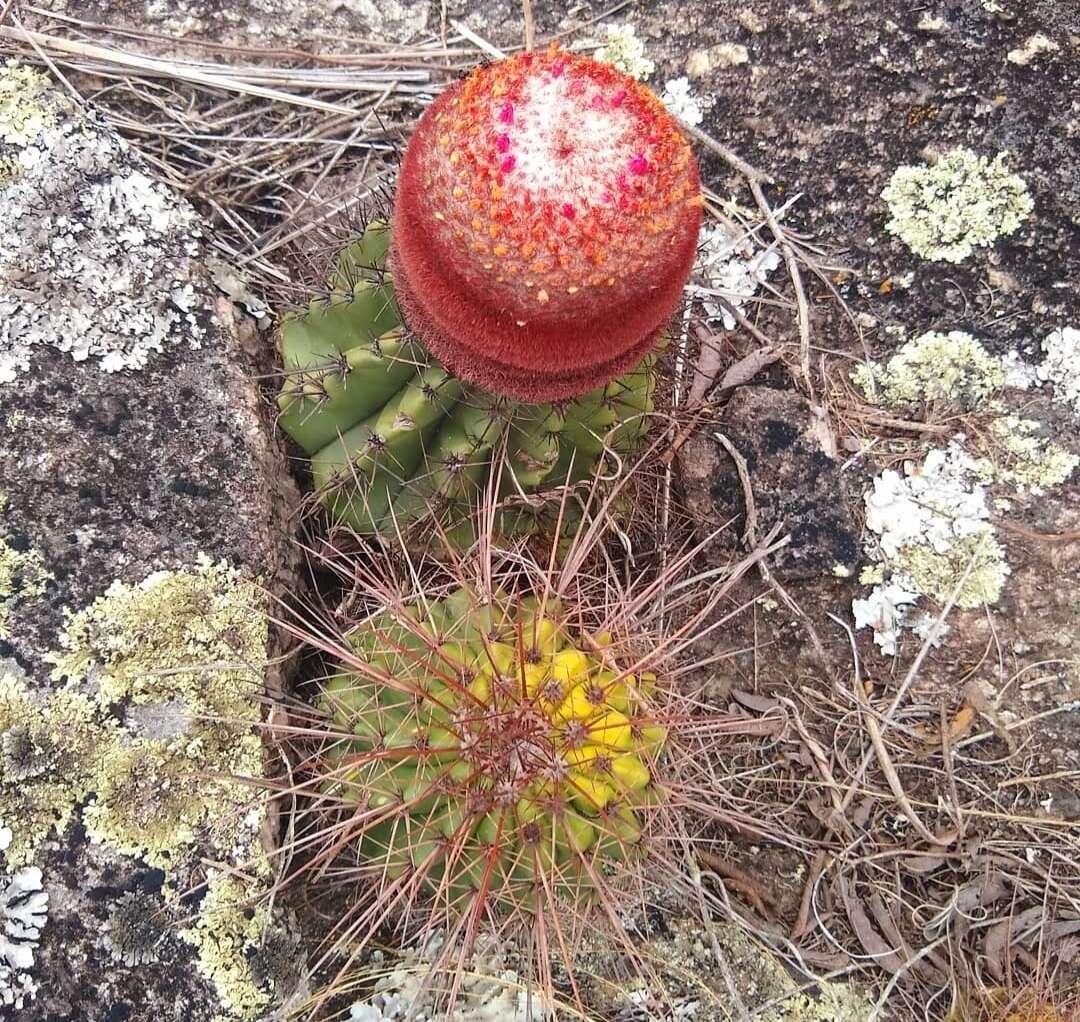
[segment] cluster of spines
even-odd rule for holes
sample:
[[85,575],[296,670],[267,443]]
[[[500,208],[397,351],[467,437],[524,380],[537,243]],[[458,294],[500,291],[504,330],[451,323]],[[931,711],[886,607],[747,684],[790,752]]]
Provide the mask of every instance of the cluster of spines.
[[356,807],[357,851],[372,873],[391,881],[412,870],[431,892],[465,903],[481,889],[491,902],[515,911],[533,911],[554,892],[586,897],[602,866],[633,856],[644,826],[641,815],[659,795],[651,772],[667,734],[648,708],[654,677],[621,671],[607,651],[604,634],[574,643],[559,618],[560,606],[498,597],[493,604],[478,608],[463,589],[443,600],[398,616],[387,612],[365,623],[354,635],[355,658],[324,683],[324,702],[339,736],[326,754],[333,765],[323,796]]

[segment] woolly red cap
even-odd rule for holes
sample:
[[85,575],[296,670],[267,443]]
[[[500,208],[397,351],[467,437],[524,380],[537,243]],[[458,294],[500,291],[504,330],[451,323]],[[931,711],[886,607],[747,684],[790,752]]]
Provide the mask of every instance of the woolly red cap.
[[396,196],[390,258],[396,294],[404,319],[429,350],[460,377],[494,392],[533,402],[565,399],[599,386],[630,368],[647,353],[676,311],[695,257],[703,206],[697,164],[677,123],[652,91],[611,66],[554,48],[542,53],[527,53],[479,68],[443,93],[423,115],[406,151]]

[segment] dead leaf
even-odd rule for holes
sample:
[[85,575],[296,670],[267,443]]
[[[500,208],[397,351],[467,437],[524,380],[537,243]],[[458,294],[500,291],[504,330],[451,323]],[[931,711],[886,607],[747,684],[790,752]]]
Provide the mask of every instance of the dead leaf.
[[1044,911],[1042,906],[1035,906],[1025,910],[1018,915],[1006,918],[991,926],[987,931],[983,944],[983,953],[986,959],[988,970],[997,982],[1004,983],[1013,951],[1013,945],[1022,941],[1031,925],[1040,921]]
[[905,871],[917,875],[922,875],[930,873],[942,866],[945,861],[945,857],[937,854],[925,852],[911,854],[900,860],[900,864]]
[[726,391],[750,382],[762,370],[780,359],[780,350],[776,348],[762,347],[751,352],[730,366],[726,371],[720,383],[719,391]]
[[906,963],[897,948],[891,947],[875,928],[861,902],[853,894],[845,877],[837,877],[833,884],[839,895],[844,907],[845,912],[859,942],[866,953],[872,957],[875,964],[894,975],[901,974]]
[[[910,945],[904,939],[891,907],[886,907],[878,892],[874,890],[867,901],[878,928],[890,944],[901,951],[905,960],[910,963],[915,957]],[[939,980],[938,970],[925,958],[916,961],[913,968],[921,974],[935,981]]]
[[769,697],[761,696],[738,689],[732,689],[731,696],[739,703],[757,713],[766,714],[773,710],[778,710],[781,705],[778,700]]

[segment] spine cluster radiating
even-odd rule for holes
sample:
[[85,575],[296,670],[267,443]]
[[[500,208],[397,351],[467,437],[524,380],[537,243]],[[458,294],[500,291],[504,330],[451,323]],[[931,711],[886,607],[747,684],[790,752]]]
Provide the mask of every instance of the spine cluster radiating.
[[559,891],[585,893],[604,863],[625,861],[642,837],[643,815],[657,796],[651,769],[667,737],[666,730],[647,709],[656,677],[623,671],[606,648],[609,636],[574,636],[555,601],[542,608],[533,601],[501,597],[479,607],[465,590],[439,601],[373,617],[352,634],[355,657],[324,683],[323,703],[341,736],[326,753],[335,778],[324,786],[324,795],[358,806],[358,853],[372,875],[387,884],[411,870],[429,889],[468,903],[476,889],[505,910],[530,913]]
[[675,120],[651,91],[611,66],[554,48],[483,66],[442,94],[421,120],[406,152],[396,200],[391,260],[396,292],[407,322],[428,349],[463,378],[495,392],[526,400],[555,400],[579,394],[618,375],[645,355],[678,306],[694,257],[702,212],[699,174],[691,151]]

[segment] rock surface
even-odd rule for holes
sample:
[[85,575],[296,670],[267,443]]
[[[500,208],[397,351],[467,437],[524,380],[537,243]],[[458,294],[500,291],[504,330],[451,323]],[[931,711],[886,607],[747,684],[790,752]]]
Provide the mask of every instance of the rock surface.
[[260,722],[265,684],[277,686],[263,588],[280,592],[292,569],[288,538],[296,497],[257,382],[270,368],[270,355],[253,328],[209,283],[197,213],[152,180],[128,148],[31,71],[0,66],[0,638],[0,848],[0,1016],[20,1020],[228,1019],[262,1017],[284,975],[280,961],[298,959],[285,930],[260,907],[247,912],[221,869],[241,869],[255,891],[271,874],[250,789],[214,776],[262,772]]
[[798,393],[753,385],[737,389],[717,426],[699,430],[681,449],[680,460],[687,507],[700,529],[711,530],[732,523],[712,550],[726,557],[746,528],[745,499],[736,464],[715,435],[721,431],[745,460],[755,503],[757,535],[760,540],[777,524],[792,538],[788,547],[777,555],[773,564],[779,576],[790,578],[814,578],[840,571],[851,572],[859,556],[856,526],[851,515],[852,499],[840,470],[830,426]]

